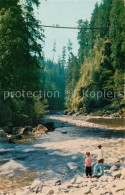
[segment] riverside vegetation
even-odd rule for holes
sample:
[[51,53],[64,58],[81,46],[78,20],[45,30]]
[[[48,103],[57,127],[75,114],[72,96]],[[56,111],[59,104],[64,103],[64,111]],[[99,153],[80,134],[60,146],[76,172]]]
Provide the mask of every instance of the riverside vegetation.
[[[96,3],[90,22],[82,19],[78,21],[78,26],[81,28],[78,33],[78,39],[79,47],[78,56],[74,56],[71,51],[71,46],[70,49],[70,55],[67,72],[67,81],[66,88],[69,93],[66,96],[66,105],[69,111],[74,110],[74,112],[80,111],[82,113],[88,113],[95,112],[95,116],[99,110],[108,110],[112,112],[117,112],[119,109],[121,113],[125,112],[123,109],[125,105],[124,92],[125,60],[125,33],[124,35],[125,27],[125,11],[124,2],[121,0],[103,0],[101,4]],[[99,97],[96,96],[99,92]],[[86,95],[83,94],[87,91]],[[109,91],[110,95],[107,95]],[[95,27],[96,29],[92,29]]]
[[[15,0],[10,1],[6,0],[1,0],[0,3],[0,69],[0,126],[11,125],[15,126],[26,125],[32,125],[39,118],[43,118],[44,112],[47,108],[52,109],[64,109],[64,101],[65,79],[64,65],[65,61],[65,52],[61,57],[58,62],[58,64],[54,64],[51,60],[46,61],[44,57],[43,50],[43,44],[45,40],[44,32],[40,25],[40,21],[37,20],[34,15],[34,8],[39,6],[40,2],[39,0],[31,0],[27,1]],[[28,98],[23,95],[19,96],[22,91],[31,93],[39,90],[43,91],[60,91],[60,98],[49,98],[43,95],[42,96],[32,97]],[[3,98],[5,94],[7,94],[7,98]],[[8,93],[12,94],[11,97]],[[53,107],[53,102],[54,104],[55,107]]]

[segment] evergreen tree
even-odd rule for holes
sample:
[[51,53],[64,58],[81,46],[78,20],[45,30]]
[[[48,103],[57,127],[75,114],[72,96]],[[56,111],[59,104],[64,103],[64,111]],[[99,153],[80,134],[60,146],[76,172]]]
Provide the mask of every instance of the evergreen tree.
[[[71,89],[74,87],[75,93],[73,97],[71,94],[66,96],[67,107],[71,109],[79,110],[85,112],[90,112],[99,109],[111,109],[118,110],[124,107],[125,103],[123,95],[124,85],[124,76],[125,64],[124,60],[125,56],[125,38],[124,34],[125,28],[125,23],[124,19],[125,15],[124,6],[124,2],[121,0],[103,0],[101,4],[96,3],[90,22],[81,20],[78,21],[78,24],[81,28],[78,33],[78,37],[79,49],[78,59],[80,63],[79,70],[80,73],[78,77],[78,71],[75,70],[74,66],[71,61],[68,66],[67,75],[67,83],[66,88]],[[84,98],[83,91],[87,91],[87,94]],[[107,95],[109,91],[113,95],[110,97]],[[101,96],[97,98],[97,93],[100,92]],[[95,95],[91,96],[91,92],[95,92]],[[87,30],[90,26],[91,29]],[[73,76],[73,72],[75,73]],[[74,79],[76,75],[76,79]],[[121,92],[119,96],[119,92]]]
[[[38,39],[42,40],[43,35],[41,29],[39,29],[39,22],[35,18],[33,14],[33,4],[39,4],[39,2],[34,0],[30,1],[26,1],[24,5],[22,6],[19,0],[10,1],[6,0],[1,2],[0,7],[0,40],[1,44],[0,51],[0,81],[1,81],[0,85],[2,93],[5,91],[33,91],[40,88],[41,67],[39,63],[38,57],[41,57],[42,46],[38,43]],[[1,111],[4,106],[6,110],[10,110],[10,115],[16,116],[15,120],[13,116],[13,122],[16,122],[17,117],[21,114],[25,114],[29,116],[34,120],[36,116],[35,109],[34,111],[35,101],[31,98],[8,98],[5,102],[1,101]]]

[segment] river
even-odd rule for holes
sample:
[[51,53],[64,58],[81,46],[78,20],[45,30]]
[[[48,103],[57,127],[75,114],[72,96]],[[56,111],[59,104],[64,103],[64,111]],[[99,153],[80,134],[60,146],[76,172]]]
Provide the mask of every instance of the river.
[[[11,189],[20,188],[24,186],[29,185],[35,178],[39,178],[42,180],[59,179],[64,180],[68,180],[72,178],[77,175],[83,175],[84,171],[84,166],[85,152],[90,151],[95,163],[97,155],[97,145],[99,142],[103,146],[105,153],[105,158],[107,158],[106,166],[110,166],[120,160],[123,160],[125,157],[123,149],[125,145],[124,146],[125,130],[116,130],[99,128],[87,127],[79,127],[74,125],[70,123],[64,123],[61,117],[66,120],[67,116],[59,116],[53,116],[52,115],[53,119],[48,119],[55,121],[56,126],[55,131],[45,134],[39,135],[38,139],[34,139],[29,143],[20,144],[16,144],[0,143],[0,189]],[[56,117],[60,117],[60,121],[56,118],[56,120],[53,118]],[[80,117],[81,123],[83,121]],[[71,120],[74,120],[73,116]]]

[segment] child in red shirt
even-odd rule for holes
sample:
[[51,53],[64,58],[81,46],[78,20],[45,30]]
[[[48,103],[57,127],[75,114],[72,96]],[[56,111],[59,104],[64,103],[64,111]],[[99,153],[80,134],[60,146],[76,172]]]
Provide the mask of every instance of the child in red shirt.
[[92,178],[92,158],[90,156],[90,152],[86,152],[85,166],[86,177],[87,179],[90,175],[90,178]]

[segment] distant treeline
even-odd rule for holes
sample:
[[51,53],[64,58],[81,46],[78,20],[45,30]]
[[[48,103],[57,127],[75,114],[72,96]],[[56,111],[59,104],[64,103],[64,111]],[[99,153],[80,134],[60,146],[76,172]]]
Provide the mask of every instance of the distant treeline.
[[51,110],[64,110],[65,104],[65,93],[66,75],[65,62],[62,57],[60,60],[59,58],[57,63],[52,62],[54,61],[48,60],[43,62],[44,72],[44,83],[45,97],[47,99],[48,105],[48,109]]

